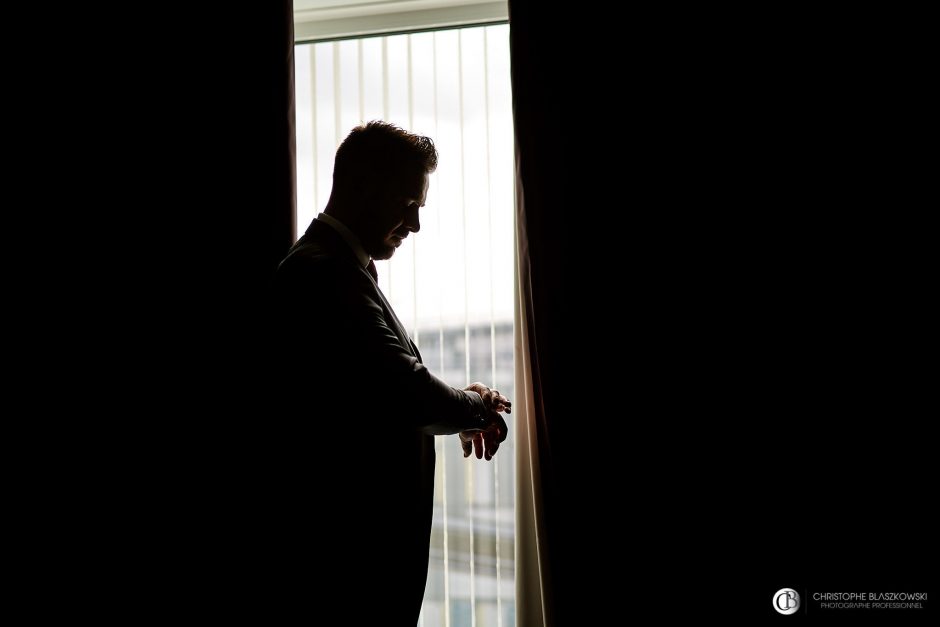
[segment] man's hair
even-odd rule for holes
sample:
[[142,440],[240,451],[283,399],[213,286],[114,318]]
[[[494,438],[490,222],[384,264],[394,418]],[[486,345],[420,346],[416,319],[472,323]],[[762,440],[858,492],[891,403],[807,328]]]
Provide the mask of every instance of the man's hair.
[[373,121],[355,127],[344,140],[336,152],[333,176],[334,188],[350,190],[371,182],[383,183],[404,175],[422,172],[432,173],[437,167],[438,155],[432,140],[427,137],[410,133],[393,124],[381,121]]

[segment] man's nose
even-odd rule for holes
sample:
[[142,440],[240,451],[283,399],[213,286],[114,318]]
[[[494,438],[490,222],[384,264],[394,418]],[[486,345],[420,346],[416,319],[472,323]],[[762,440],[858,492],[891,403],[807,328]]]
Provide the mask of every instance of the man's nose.
[[412,232],[417,233],[420,229],[420,223],[417,210],[415,211],[407,217],[405,221],[405,225],[408,230]]

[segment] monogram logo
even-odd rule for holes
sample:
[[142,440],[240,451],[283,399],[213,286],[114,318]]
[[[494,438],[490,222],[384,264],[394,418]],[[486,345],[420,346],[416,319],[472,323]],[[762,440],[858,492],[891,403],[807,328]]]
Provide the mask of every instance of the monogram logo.
[[798,611],[800,604],[800,596],[796,591],[790,588],[785,588],[780,590],[774,595],[773,602],[774,607],[778,613],[785,615],[793,614]]

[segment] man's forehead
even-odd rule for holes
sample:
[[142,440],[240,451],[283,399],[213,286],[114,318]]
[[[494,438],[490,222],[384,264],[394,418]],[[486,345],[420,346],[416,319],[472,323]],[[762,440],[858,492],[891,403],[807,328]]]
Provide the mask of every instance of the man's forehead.
[[413,199],[422,199],[429,186],[429,178],[425,172],[421,176],[411,179],[406,185],[405,190],[409,197]]

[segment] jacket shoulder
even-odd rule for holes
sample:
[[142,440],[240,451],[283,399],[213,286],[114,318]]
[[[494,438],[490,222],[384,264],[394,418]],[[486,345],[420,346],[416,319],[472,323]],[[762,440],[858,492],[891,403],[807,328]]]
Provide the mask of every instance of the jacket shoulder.
[[284,286],[300,281],[308,285],[311,280],[326,281],[336,279],[350,280],[356,273],[356,268],[346,260],[319,244],[312,243],[294,248],[279,265],[275,276],[277,285]]

